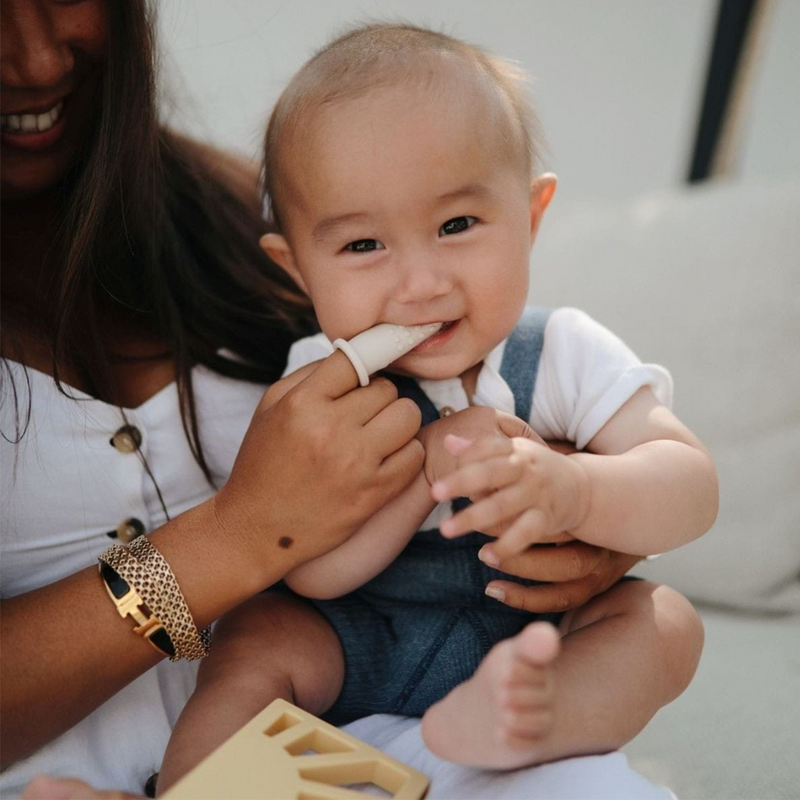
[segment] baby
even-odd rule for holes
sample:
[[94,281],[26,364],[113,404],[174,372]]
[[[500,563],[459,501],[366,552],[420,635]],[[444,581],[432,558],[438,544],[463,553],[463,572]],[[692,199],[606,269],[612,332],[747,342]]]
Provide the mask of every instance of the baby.
[[[341,547],[293,572],[285,582],[310,603],[276,592],[253,599],[220,622],[211,653],[200,669],[197,689],[178,722],[162,771],[162,790],[278,696],[340,724],[374,712],[419,715],[426,745],[444,759],[481,767],[511,768],[573,755],[609,751],[632,739],[659,708],[679,695],[694,674],[702,643],[702,626],[688,601],[667,587],[634,580],[619,583],[581,608],[539,619],[498,602],[483,591],[526,548],[574,539],[643,556],[675,548],[705,533],[717,514],[715,466],[701,443],[670,411],[671,379],[661,367],[642,364],[619,339],[577,309],[526,310],[530,249],[555,187],[554,175],[534,176],[538,148],[518,71],[497,57],[441,34],[404,25],[370,25],[340,37],[308,62],[291,81],[272,114],[266,138],[266,191],[277,232],[263,237],[262,246],[311,296],[323,333],[294,345],[288,370],[314,370],[312,362],[331,353],[330,340],[350,337],[381,322],[409,325],[444,323],[439,331],[391,366],[392,380],[421,409],[427,464],[416,480]],[[530,437],[489,436],[475,441],[435,437],[427,424],[473,405],[515,413],[544,438],[571,440],[581,452],[565,455]],[[391,422],[377,417],[387,437],[396,435]]]

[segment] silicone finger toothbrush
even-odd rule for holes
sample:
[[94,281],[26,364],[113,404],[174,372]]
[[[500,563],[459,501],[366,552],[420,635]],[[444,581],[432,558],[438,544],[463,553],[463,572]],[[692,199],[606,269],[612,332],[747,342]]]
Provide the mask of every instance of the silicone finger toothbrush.
[[391,364],[441,329],[443,322],[408,327],[386,323],[379,324],[357,335],[348,341],[340,338],[333,341],[334,348],[342,351],[350,361],[357,373],[361,387],[369,385],[369,376]]

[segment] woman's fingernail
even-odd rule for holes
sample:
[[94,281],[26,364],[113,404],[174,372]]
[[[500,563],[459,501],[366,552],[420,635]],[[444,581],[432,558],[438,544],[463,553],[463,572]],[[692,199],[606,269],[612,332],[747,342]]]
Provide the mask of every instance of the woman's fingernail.
[[446,536],[452,533],[454,528],[454,524],[451,518],[443,521],[440,525],[440,532]]
[[431,486],[431,491],[433,499],[440,501],[446,500],[447,495],[447,488],[446,484],[442,481],[437,481]]
[[490,597],[499,601],[504,601],[505,597],[505,591],[498,587],[492,586],[488,586],[485,590],[485,594]]
[[496,567],[499,565],[499,561],[492,551],[486,545],[478,551],[478,558],[484,563],[492,567]]

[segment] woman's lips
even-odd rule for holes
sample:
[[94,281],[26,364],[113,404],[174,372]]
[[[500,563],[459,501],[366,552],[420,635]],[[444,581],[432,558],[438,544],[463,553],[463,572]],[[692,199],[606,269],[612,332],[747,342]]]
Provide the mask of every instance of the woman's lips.
[[425,353],[444,344],[452,338],[462,319],[452,321],[444,322],[441,329],[435,334],[421,343],[411,351],[411,354]]
[[57,142],[63,134],[65,126],[64,109],[64,103],[62,99],[50,109],[40,113],[31,113],[9,114],[0,115],[0,138],[4,144],[17,148],[34,151],[48,148]]

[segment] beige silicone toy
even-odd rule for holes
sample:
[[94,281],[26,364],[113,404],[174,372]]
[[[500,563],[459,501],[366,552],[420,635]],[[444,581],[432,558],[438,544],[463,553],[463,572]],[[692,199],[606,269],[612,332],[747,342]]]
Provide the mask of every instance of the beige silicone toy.
[[[224,797],[242,800],[363,800],[371,796],[391,797],[397,800],[417,800],[423,797],[428,785],[427,777],[284,700],[273,702],[163,795],[164,800],[219,800]],[[369,794],[370,784],[384,791],[382,795]],[[352,785],[363,785],[364,791],[347,788]]]
[[366,387],[369,383],[369,376],[386,367],[407,353],[423,341],[439,331],[443,322],[408,327],[385,323],[379,324],[357,335],[350,340],[336,339],[333,343],[334,348],[342,351],[350,361],[357,373],[360,385]]

